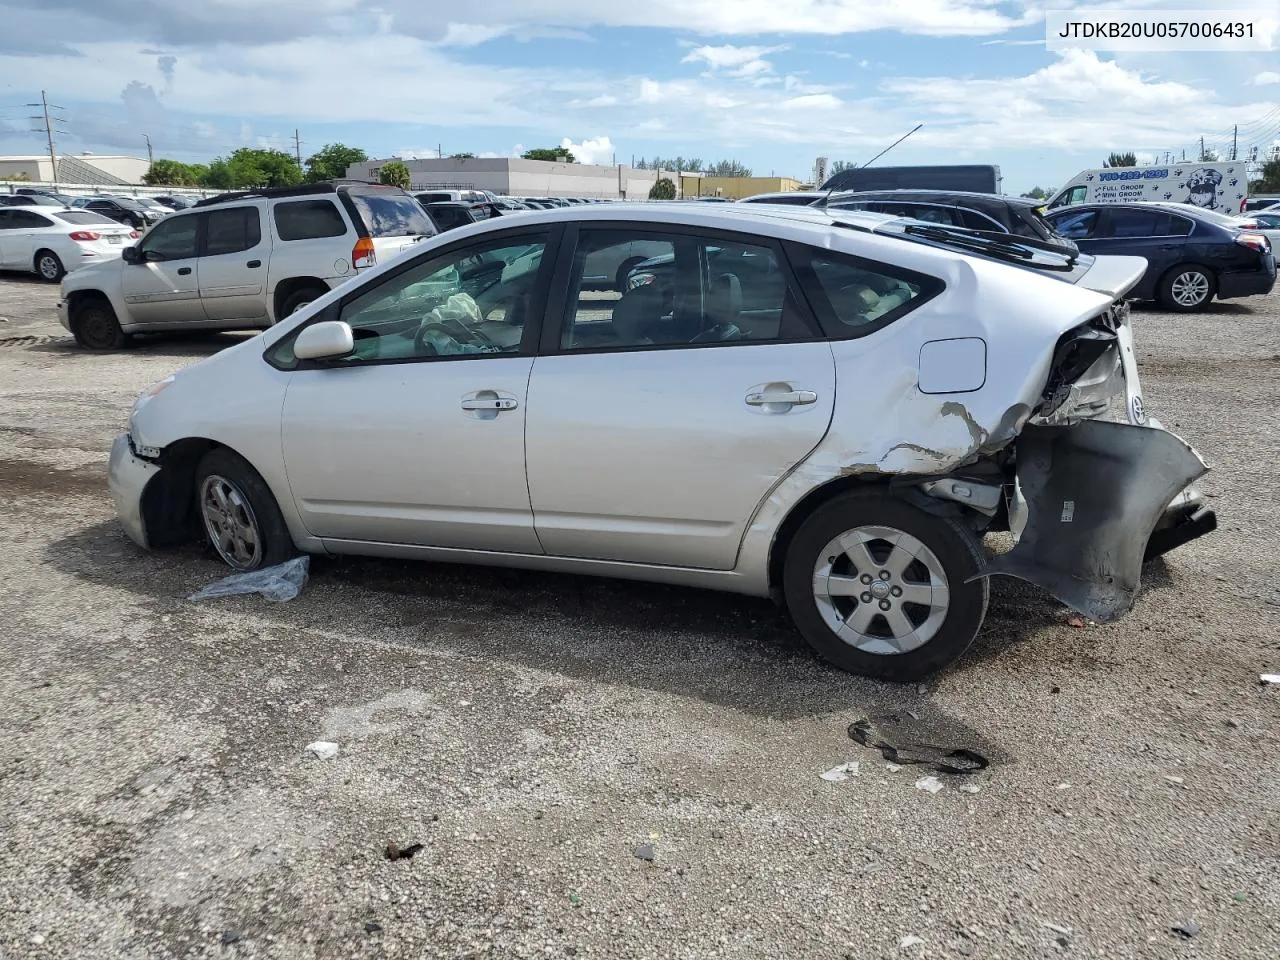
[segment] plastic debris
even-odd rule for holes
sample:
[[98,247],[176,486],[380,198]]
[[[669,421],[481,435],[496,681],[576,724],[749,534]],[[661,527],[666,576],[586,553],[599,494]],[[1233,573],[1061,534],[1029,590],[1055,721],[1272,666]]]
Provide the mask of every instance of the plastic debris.
[[579,907],[582,903],[581,898],[575,893],[571,893],[569,896],[569,901],[573,907]]
[[900,942],[900,949],[908,949],[912,947],[923,945],[925,942],[921,937],[913,935],[909,935],[902,938]]
[[897,764],[893,763],[886,763],[886,768],[888,772],[895,773],[900,771],[903,769],[902,765]]
[[1200,925],[1191,919],[1171,927],[1172,931],[1180,936],[1184,939],[1190,939],[1195,936],[1200,932]]
[[423,845],[419,843],[410,844],[402,848],[393,842],[389,842],[386,847],[386,858],[389,860],[410,859],[417,853],[424,849]]
[[1167,775],[1163,778],[1172,785],[1181,785],[1185,782],[1183,777],[1174,775]]
[[364,929],[367,934],[373,934],[381,931],[382,929],[381,925],[373,921],[365,922]]
[[956,788],[961,792],[971,794],[976,794],[980,792],[981,788],[979,785],[970,783],[962,784]]
[[930,775],[916,781],[915,786],[918,790],[926,791],[932,794],[935,794],[942,790],[944,785],[939,781],[937,777]]
[[637,846],[634,851],[634,855],[636,858],[648,861],[654,861],[656,854],[653,843],[644,843]]
[[305,749],[311,753],[317,758],[323,760],[333,759],[339,755],[340,749],[339,745],[335,743],[323,741],[317,741],[307,745]]
[[192,601],[258,593],[268,600],[282,602],[294,599],[301,591],[308,579],[309,557],[304,555],[274,566],[232,575],[210,584],[187,598]]
[[945,747],[910,741],[905,735],[902,716],[891,713],[854,721],[847,730],[851,739],[865,746],[878,749],[885,760],[899,765],[916,764],[932,766],[937,773],[963,775],[980,771],[989,765],[987,759],[975,751],[959,747]]
[[1072,614],[1066,618],[1066,624],[1071,627],[1077,629],[1084,629],[1086,626],[1086,620],[1081,616],[1077,614]]
[[1280,674],[1260,674],[1260,682],[1265,685],[1280,685]]
[[821,779],[832,782],[841,782],[859,774],[859,762],[849,762],[838,766],[820,774]]
[[221,943],[225,946],[234,944],[241,940],[241,932],[234,930],[226,930],[221,935]]
[[1055,933],[1067,936],[1071,936],[1072,932],[1071,928],[1048,922],[1043,922],[1042,926]]

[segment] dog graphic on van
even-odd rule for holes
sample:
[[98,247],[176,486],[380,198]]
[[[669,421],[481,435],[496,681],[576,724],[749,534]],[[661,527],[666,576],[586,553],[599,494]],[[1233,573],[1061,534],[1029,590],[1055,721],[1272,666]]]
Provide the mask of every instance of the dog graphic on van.
[[1223,181],[1223,175],[1220,171],[1210,168],[1202,168],[1193,172],[1184,182],[1188,192],[1184,202],[1208,209],[1216,209],[1219,205],[1219,191]]

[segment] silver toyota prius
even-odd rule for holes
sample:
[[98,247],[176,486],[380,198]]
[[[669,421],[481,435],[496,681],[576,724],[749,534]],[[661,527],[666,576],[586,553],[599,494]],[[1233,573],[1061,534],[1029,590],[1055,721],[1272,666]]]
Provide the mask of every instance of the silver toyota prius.
[[[1098,620],[1116,619],[1133,606],[1143,561],[1213,529],[1216,520],[1190,485],[1208,469],[1197,454],[1144,410],[1125,296],[1146,269],[1141,258],[1091,257],[1061,247],[870,213],[763,204],[618,203],[516,213],[439,235],[344,284],[265,332],[170,376],[141,394],[110,456],[110,487],[124,528],[139,545],[153,549],[202,537],[235,570],[280,564],[297,552],[389,556],[513,566],[682,584],[778,598],[816,653],[843,669],[901,681],[931,673],[963,655],[983,623],[992,573],[1037,582],[1072,608]],[[587,278],[587,265],[622,249],[647,253],[604,289]],[[983,543],[987,532],[1010,531],[1014,546],[995,555]]]

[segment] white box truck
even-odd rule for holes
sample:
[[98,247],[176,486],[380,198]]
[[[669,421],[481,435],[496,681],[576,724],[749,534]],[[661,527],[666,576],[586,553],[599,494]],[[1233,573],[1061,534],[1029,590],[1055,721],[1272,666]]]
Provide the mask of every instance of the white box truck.
[[1247,164],[1243,161],[1188,163],[1160,166],[1116,167],[1084,170],[1071,179],[1046,205],[1050,208],[1082,203],[1105,203],[1159,200],[1194,204],[1203,208],[1233,215],[1240,213],[1248,194]]

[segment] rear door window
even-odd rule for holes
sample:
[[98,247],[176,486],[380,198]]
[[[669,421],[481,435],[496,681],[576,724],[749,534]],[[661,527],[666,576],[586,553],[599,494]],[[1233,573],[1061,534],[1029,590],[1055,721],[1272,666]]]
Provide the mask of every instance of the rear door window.
[[1055,217],[1051,222],[1052,226],[1060,235],[1069,239],[1086,239],[1093,235],[1098,219],[1098,212],[1094,210],[1088,210],[1069,213]]
[[1123,239],[1134,239],[1177,235],[1172,228],[1172,218],[1169,213],[1159,210],[1112,209],[1104,211],[1096,234],[1098,238]]
[[10,210],[10,226],[14,229],[28,230],[54,226],[54,222],[45,217],[25,209]]
[[295,201],[283,201],[276,204],[273,213],[277,234],[282,241],[288,241],[325,238],[342,236],[347,233],[347,226],[334,203],[326,198]]
[[257,246],[261,241],[260,213],[256,207],[247,207],[211,210],[207,215],[207,234],[205,256],[211,256],[241,252]]
[[860,258],[793,244],[789,250],[803,289],[826,335],[832,339],[846,339],[864,335],[884,327],[917,308],[942,291],[944,284],[937,278]]
[[425,215],[420,204],[408,194],[377,191],[364,192],[352,189],[346,194],[356,209],[370,236],[375,238],[413,236],[432,236],[438,232],[430,219]]

